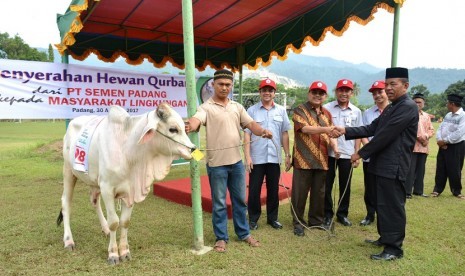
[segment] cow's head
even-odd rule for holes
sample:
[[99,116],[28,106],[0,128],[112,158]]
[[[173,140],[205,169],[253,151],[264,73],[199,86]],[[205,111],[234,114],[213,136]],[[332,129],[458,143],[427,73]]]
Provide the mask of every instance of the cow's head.
[[191,149],[195,149],[195,145],[189,139],[185,131],[184,122],[179,114],[166,103],[161,103],[158,107],[155,112],[149,112],[148,122],[139,140],[139,144],[143,144],[152,140],[156,135],[160,139],[165,140],[164,146],[156,149],[162,154],[167,155],[172,155],[176,160],[180,157],[187,159],[191,159]]

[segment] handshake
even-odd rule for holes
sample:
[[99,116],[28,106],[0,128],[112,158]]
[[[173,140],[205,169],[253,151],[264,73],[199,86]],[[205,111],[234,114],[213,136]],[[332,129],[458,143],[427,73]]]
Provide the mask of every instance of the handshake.
[[337,138],[345,134],[345,128],[340,126],[332,126],[327,134],[332,138]]

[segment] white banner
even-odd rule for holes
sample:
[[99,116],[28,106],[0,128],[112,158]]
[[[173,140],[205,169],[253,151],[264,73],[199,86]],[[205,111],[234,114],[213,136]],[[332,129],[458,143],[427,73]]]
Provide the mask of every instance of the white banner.
[[107,115],[109,105],[118,105],[124,107],[130,115],[141,114],[153,110],[162,102],[167,102],[183,117],[187,117],[187,106],[185,76],[175,75],[156,75],[145,73],[84,66],[79,65],[0,59],[0,119],[65,119],[72,118],[82,115]]

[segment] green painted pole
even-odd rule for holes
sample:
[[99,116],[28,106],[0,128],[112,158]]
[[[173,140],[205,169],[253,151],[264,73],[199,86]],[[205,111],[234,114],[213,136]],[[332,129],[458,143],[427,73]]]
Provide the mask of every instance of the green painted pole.
[[[69,55],[67,50],[66,49],[61,57],[61,62],[64,64],[69,64]],[[70,122],[70,119],[68,118],[69,119],[65,119],[65,126],[67,130]]]
[[243,98],[242,100],[243,90],[243,84],[242,86],[243,78],[243,66],[245,58],[245,50],[243,45],[242,44],[238,47],[237,51],[238,55],[238,59],[239,77],[239,103],[243,104]]
[[[184,50],[186,77],[186,88],[188,107],[188,118],[192,117],[195,113],[197,100],[196,94],[195,65],[194,42],[192,0],[183,0],[182,3],[183,30],[184,46]],[[193,252],[201,254],[208,251],[204,246],[202,209],[201,202],[201,192],[199,166],[198,161],[192,160],[190,163],[191,191],[194,231],[194,235]],[[196,133],[192,133],[188,136],[194,144],[199,148],[199,135]]]
[[398,37],[399,29],[400,9],[400,4],[396,4],[395,8],[394,17],[393,34],[392,47],[391,66],[392,67],[397,67],[398,47]]

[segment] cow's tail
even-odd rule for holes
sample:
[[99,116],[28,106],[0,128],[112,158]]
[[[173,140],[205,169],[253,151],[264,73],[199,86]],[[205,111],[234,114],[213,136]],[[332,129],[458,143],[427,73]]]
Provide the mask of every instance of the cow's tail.
[[63,214],[61,209],[57,218],[57,226],[59,227],[61,224],[63,220]]

